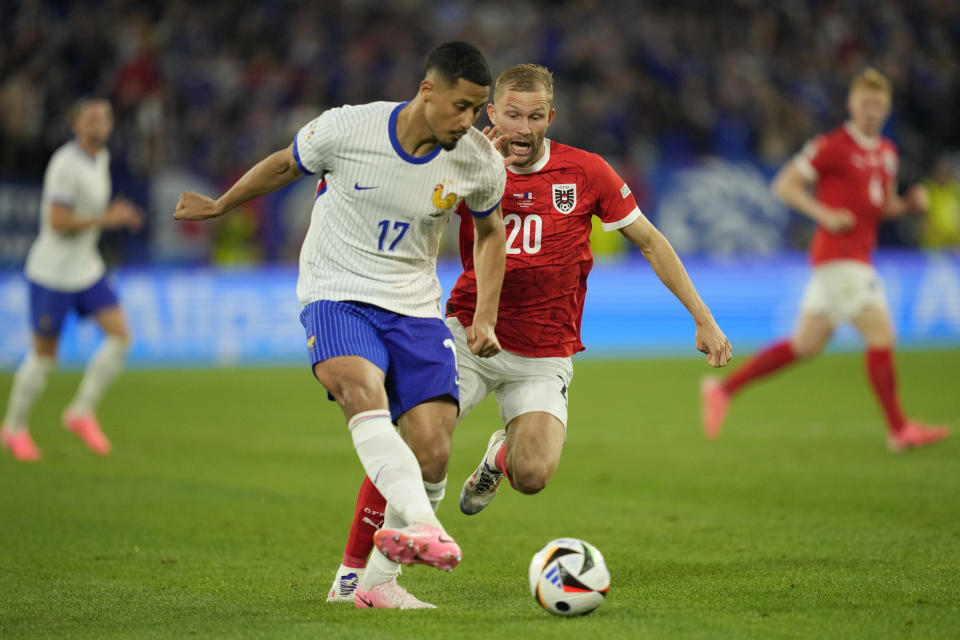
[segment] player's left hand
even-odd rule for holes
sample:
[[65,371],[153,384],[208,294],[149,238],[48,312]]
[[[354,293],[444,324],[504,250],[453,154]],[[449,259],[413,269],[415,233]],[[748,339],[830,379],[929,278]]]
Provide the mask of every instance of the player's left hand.
[[916,184],[909,188],[904,195],[908,211],[921,213],[927,211],[929,204],[929,198],[927,190],[922,184]]
[[707,323],[697,325],[696,338],[697,349],[708,356],[707,361],[714,368],[726,366],[732,357],[732,347],[728,340],[715,321],[711,318]]
[[490,140],[494,147],[504,155],[504,166],[509,166],[518,158],[514,155],[504,153],[504,146],[510,136],[504,135],[498,135],[498,130],[496,126],[492,127],[488,125],[482,129],[482,133]]
[[465,327],[468,347],[473,354],[485,358],[494,356],[501,351],[501,347],[495,333],[493,324],[482,322],[478,322],[476,321],[469,326]]

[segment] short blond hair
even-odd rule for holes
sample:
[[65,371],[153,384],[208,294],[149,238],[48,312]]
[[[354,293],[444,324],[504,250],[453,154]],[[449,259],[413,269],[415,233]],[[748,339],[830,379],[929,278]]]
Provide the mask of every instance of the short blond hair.
[[851,80],[849,93],[852,94],[859,89],[869,89],[883,92],[889,98],[892,94],[892,84],[888,78],[875,68],[869,66]]
[[495,100],[499,98],[503,92],[509,89],[524,92],[536,91],[541,89],[545,92],[548,102],[552,104],[553,96],[553,80],[552,73],[541,65],[525,63],[513,66],[505,70],[498,76],[495,86]]

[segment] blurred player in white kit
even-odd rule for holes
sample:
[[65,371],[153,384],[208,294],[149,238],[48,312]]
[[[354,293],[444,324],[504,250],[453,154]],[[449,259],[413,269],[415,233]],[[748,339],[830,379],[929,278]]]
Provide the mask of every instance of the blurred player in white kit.
[[112,108],[105,99],[87,98],[77,102],[71,111],[71,123],[75,138],[54,152],[46,169],[41,200],[40,231],[28,254],[25,270],[29,291],[32,345],[16,372],[0,433],[3,446],[19,461],[37,461],[41,455],[28,430],[28,419],[32,407],[45,386],[49,373],[54,367],[60,332],[67,314],[73,310],[81,317],[92,316],[106,335],[103,342],[89,360],[79,388],[62,416],[64,426],[79,436],[92,451],[101,455],[109,454],[111,444],[100,428],[95,411],[104,392],[123,367],[130,339],[130,332],[116,295],[105,277],[105,266],[97,247],[101,230],[125,227],[135,231],[141,229],[143,218],[134,205],[120,197],[111,202],[110,155],[105,146],[113,127]]

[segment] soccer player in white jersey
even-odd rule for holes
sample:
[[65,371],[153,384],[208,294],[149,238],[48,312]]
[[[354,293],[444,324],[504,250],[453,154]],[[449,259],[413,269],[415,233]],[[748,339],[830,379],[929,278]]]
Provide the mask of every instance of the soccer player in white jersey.
[[142,225],[142,216],[130,202],[121,198],[110,201],[112,187],[109,172],[109,153],[105,147],[113,126],[112,111],[109,103],[102,99],[82,99],[71,110],[71,122],[75,138],[61,147],[53,154],[45,173],[41,201],[40,231],[28,254],[24,272],[28,281],[33,344],[16,372],[0,434],[3,445],[19,461],[36,461],[41,455],[30,435],[27,424],[30,411],[54,366],[59,335],[67,313],[74,309],[81,317],[92,315],[107,336],[89,361],[77,393],[63,414],[64,426],[78,435],[92,451],[102,455],[109,453],[110,443],[101,430],[94,412],[103,392],[122,369],[129,341],[129,331],[117,297],[104,277],[105,267],[96,247],[102,229],[126,227],[137,231]]
[[416,97],[405,103],[380,102],[330,109],[302,128],[290,146],[262,160],[217,200],[191,193],[182,194],[174,218],[198,221],[222,215],[244,202],[282,187],[307,173],[320,176],[309,229],[302,248],[297,290],[313,374],[343,410],[355,448],[366,473],[387,500],[385,524],[374,539],[375,546],[393,562],[381,571],[368,571],[356,591],[357,608],[411,608],[424,606],[395,582],[397,563],[420,563],[448,570],[460,563],[461,549],[446,533],[434,512],[444,494],[451,436],[458,412],[459,392],[453,336],[442,320],[436,262],[441,233],[460,202],[471,212],[476,233],[477,313],[467,332],[471,352],[484,358],[500,351],[494,330],[505,261],[505,232],[499,206],[506,180],[502,157],[486,137],[472,126],[489,97],[491,77],[482,54],[466,42],[449,42],[431,51]]

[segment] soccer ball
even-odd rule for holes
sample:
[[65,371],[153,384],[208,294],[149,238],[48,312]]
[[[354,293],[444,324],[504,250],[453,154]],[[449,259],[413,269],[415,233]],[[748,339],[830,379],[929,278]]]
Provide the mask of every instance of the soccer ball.
[[560,538],[549,542],[533,556],[529,569],[529,584],[531,593],[545,610],[560,616],[573,616],[586,614],[597,608],[603,601],[610,587],[610,576],[602,554],[591,544],[575,538]]

